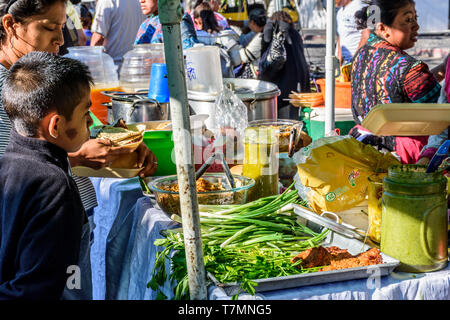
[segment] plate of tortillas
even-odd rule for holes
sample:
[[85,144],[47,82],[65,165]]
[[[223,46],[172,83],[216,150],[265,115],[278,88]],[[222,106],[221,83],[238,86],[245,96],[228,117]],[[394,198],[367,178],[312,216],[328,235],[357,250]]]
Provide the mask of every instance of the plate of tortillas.
[[113,147],[125,147],[130,149],[135,150],[143,140],[143,135],[146,128],[144,124],[131,124],[126,126],[128,128],[107,126],[103,127],[101,131],[97,134],[96,139],[107,139],[111,141]]
[[119,178],[131,178],[137,176],[142,169],[137,167],[137,154],[135,151],[140,144],[142,144],[144,132],[146,128],[145,124],[128,124],[125,128],[121,126],[104,126],[94,128],[95,138],[100,139],[110,140],[113,147],[118,147],[130,149],[131,153],[126,153],[122,155],[108,166],[97,170],[83,166],[78,166],[71,168],[73,174],[77,176],[94,177]]

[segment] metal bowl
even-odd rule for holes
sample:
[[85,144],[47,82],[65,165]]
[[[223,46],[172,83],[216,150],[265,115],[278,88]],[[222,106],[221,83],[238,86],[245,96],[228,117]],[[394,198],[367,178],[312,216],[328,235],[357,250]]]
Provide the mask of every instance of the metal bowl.
[[134,123],[150,121],[167,120],[170,118],[170,111],[169,103],[160,103],[156,100],[148,98],[146,91],[130,93],[114,91],[102,91],[102,94],[111,98],[111,102],[103,104],[108,108],[108,122],[113,123],[121,118],[127,123]]
[[[247,199],[248,190],[255,185],[254,179],[238,175],[233,175],[236,186],[235,188],[229,188],[227,177],[224,173],[206,173],[200,177],[212,183],[222,185],[226,190],[222,190],[205,192],[198,192],[197,195],[199,204],[210,205],[219,205],[242,204],[246,203]],[[154,196],[159,207],[164,213],[170,217],[173,214],[181,216],[179,193],[177,192],[165,190],[161,188],[171,186],[177,183],[178,179],[177,175],[168,176],[157,178],[146,182],[151,192]],[[144,192],[144,195],[151,197],[149,193]]]

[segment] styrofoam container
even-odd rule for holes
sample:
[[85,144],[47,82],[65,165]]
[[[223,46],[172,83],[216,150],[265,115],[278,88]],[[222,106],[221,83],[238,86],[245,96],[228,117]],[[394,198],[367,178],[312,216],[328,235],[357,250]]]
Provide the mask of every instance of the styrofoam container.
[[362,126],[377,136],[418,136],[437,135],[443,132],[450,124],[450,104],[438,104],[403,103],[399,104],[383,104],[373,107],[362,122]]

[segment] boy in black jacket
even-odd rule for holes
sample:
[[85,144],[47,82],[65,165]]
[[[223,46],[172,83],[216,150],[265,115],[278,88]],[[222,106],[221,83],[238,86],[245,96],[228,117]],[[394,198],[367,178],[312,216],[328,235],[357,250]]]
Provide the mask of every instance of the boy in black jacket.
[[90,105],[90,87],[93,82],[87,67],[78,61],[42,52],[31,52],[19,60],[12,66],[3,86],[3,105],[12,122],[11,139],[4,155],[0,160],[0,299],[38,299],[91,298],[90,270],[80,259],[89,259],[89,243],[89,237],[82,241],[83,231],[89,235],[89,230],[84,230],[87,220],[75,182],[69,175],[69,165],[66,153],[77,151],[89,137],[89,130],[92,120],[88,113]]

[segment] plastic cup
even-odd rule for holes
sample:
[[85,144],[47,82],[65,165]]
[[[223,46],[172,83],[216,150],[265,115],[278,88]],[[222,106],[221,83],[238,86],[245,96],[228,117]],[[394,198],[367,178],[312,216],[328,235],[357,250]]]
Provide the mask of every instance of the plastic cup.
[[166,64],[159,63],[152,64],[150,80],[149,88],[148,93],[148,98],[156,100],[160,103],[165,103],[169,102],[169,95],[168,80]]

